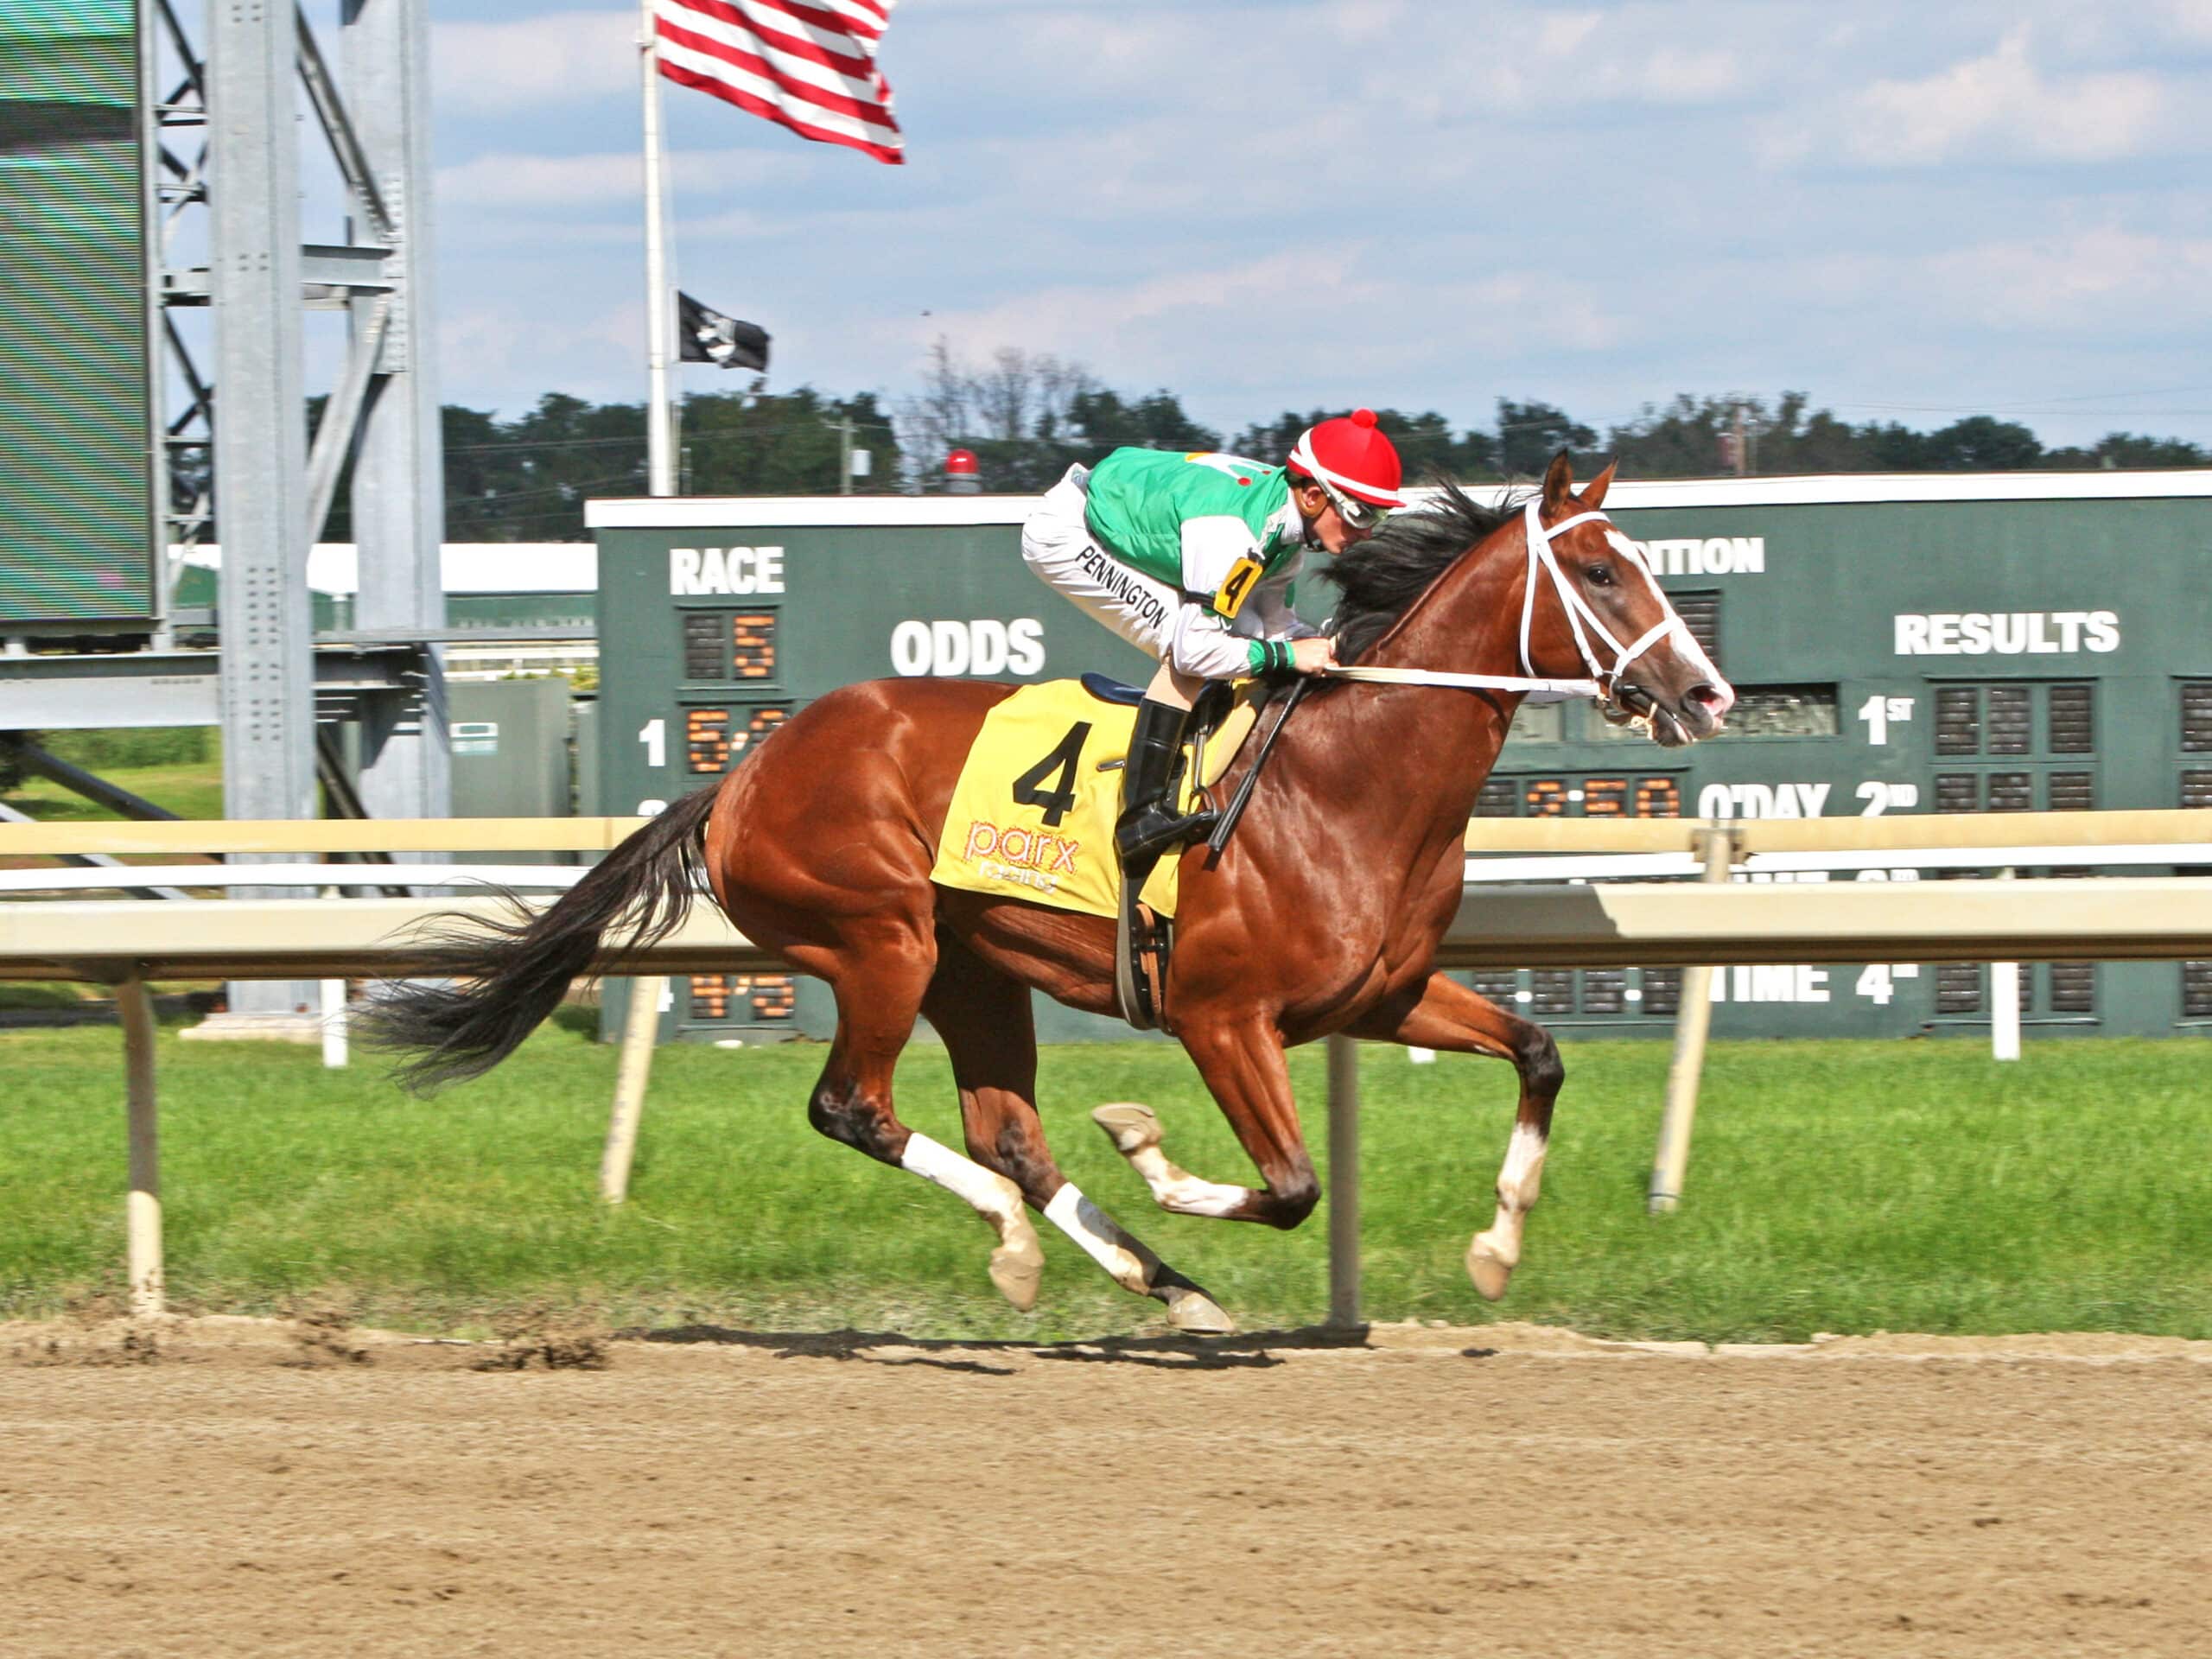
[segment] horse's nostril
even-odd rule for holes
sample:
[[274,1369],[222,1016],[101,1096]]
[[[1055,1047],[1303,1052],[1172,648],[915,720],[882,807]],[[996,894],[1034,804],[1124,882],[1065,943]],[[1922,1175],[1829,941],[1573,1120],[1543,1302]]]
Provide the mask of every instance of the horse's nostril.
[[1699,707],[1717,719],[1725,715],[1736,701],[1732,691],[1726,686],[1709,682],[1703,682],[1693,686],[1685,695],[1685,706]]

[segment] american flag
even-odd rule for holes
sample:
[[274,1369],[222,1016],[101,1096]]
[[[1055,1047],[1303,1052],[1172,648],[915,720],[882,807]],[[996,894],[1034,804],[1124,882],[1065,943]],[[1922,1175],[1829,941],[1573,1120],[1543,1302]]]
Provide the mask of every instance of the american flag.
[[710,93],[810,139],[849,146],[892,165],[903,163],[903,141],[893,114],[891,89],[875,67],[874,56],[895,0],[655,0],[660,72],[672,80]]

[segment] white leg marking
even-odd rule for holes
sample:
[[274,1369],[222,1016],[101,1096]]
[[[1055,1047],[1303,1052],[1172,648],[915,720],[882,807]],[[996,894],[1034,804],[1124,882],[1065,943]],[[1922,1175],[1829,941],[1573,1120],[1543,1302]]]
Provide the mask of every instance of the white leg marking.
[[957,1194],[992,1223],[1004,1236],[1012,1223],[1027,1226],[1020,1191],[1010,1179],[989,1170],[917,1131],[912,1134],[901,1160],[902,1167]]
[[1159,1282],[1164,1270],[1159,1258],[1069,1183],[1064,1185],[1046,1205],[1043,1213],[1123,1287],[1139,1295],[1155,1295],[1166,1302],[1169,1322],[1179,1330],[1196,1334],[1226,1334],[1235,1330],[1233,1320],[1202,1291],[1186,1282],[1161,1287]]
[[1159,1205],[1170,1211],[1204,1217],[1227,1216],[1254,1196],[1249,1188],[1215,1183],[1189,1174],[1168,1160],[1156,1145],[1127,1155],[1132,1166],[1144,1179]]
[[1046,1204],[1042,1214],[1071,1239],[1123,1288],[1139,1294],[1149,1294],[1153,1274],[1160,1265],[1158,1258],[1091,1202],[1071,1183],[1067,1183]]
[[1491,1227],[1475,1236],[1468,1250],[1467,1268],[1478,1289],[1491,1300],[1503,1295],[1510,1274],[1520,1258],[1525,1216],[1537,1200],[1547,1145],[1547,1137],[1516,1122],[1497,1183],[1497,1208]]
[[1217,1217],[1230,1213],[1253,1196],[1249,1188],[1212,1183],[1191,1175],[1166,1159],[1160,1149],[1161,1128],[1150,1108],[1137,1103],[1112,1103],[1096,1109],[1092,1116],[1146,1183],[1159,1204],[1173,1212]]
[[959,1196],[994,1226],[1001,1242],[992,1255],[989,1272],[993,1283],[1014,1306],[1027,1313],[1034,1304],[1041,1278],[1043,1256],[1036,1232],[1024,1209],[1020,1192],[1014,1182],[919,1133],[913,1132],[901,1157],[901,1166]]

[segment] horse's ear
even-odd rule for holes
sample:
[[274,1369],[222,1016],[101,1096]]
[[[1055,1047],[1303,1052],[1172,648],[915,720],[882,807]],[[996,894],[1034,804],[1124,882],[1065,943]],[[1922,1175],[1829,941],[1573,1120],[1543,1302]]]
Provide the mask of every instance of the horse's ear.
[[1554,457],[1545,474],[1542,491],[1543,504],[1548,508],[1558,508],[1564,505],[1573,491],[1573,473],[1568,451],[1563,447]]
[[1609,462],[1601,471],[1581,492],[1581,499],[1586,509],[1595,511],[1600,507],[1617,469],[1618,460]]

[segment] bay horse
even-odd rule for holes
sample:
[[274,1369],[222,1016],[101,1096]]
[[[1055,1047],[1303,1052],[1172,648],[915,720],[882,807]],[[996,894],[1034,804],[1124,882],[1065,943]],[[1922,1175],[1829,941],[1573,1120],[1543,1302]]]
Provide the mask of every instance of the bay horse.
[[[1230,1330],[1225,1313],[1065,1179],[1047,1147],[1036,1108],[1032,988],[1092,1014],[1116,1012],[1112,921],[933,885],[929,875],[955,783],[985,715],[1013,686],[918,677],[845,686],[798,712],[716,784],[674,803],[541,914],[448,929],[439,970],[457,981],[396,985],[366,1013],[372,1040],[410,1053],[399,1075],[418,1090],[483,1072],[512,1052],[601,951],[654,943],[682,922],[700,876],[741,931],[833,989],[838,1025],[808,1111],[823,1134],[952,1191],[993,1226],[992,1282],[1019,1309],[1034,1305],[1043,1254],[1025,1205],[1058,1227],[1127,1290],[1160,1300],[1178,1329]],[[1287,723],[1237,831],[1217,860],[1198,844],[1181,854],[1178,938],[1167,980],[1169,1022],[1262,1179],[1258,1188],[1202,1180],[1167,1160],[1158,1122],[1144,1106],[1106,1105],[1094,1114],[1161,1206],[1173,1212],[1297,1226],[1320,1194],[1293,1099],[1284,1050],[1333,1033],[1510,1059],[1521,1090],[1491,1225],[1472,1237],[1466,1268],[1481,1294],[1497,1300],[1519,1261],[1564,1070],[1548,1032],[1433,970],[1434,952],[1461,902],[1465,827],[1523,694],[1446,684],[1322,684]],[[1365,668],[1509,677],[1589,676],[1617,718],[1630,709],[1670,747],[1718,731],[1735,694],[1679,620],[1637,548],[1601,514],[1611,466],[1578,494],[1563,452],[1534,494],[1486,508],[1449,485],[1432,507],[1402,513],[1334,561],[1340,660]],[[893,1068],[921,1015],[945,1042],[960,1096],[966,1155],[906,1127],[893,1109]],[[1249,741],[1217,787],[1225,799],[1259,746]]]

